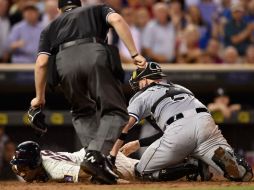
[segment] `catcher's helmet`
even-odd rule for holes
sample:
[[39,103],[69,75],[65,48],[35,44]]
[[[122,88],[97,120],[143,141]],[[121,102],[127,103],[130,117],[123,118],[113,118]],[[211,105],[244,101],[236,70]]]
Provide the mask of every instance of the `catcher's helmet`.
[[139,85],[138,83],[140,80],[145,78],[154,80],[161,79],[166,76],[162,71],[162,70],[159,64],[154,62],[148,62],[146,68],[139,68],[134,71],[133,71],[131,79],[130,78],[129,82],[133,90],[135,91],[139,90]]
[[33,169],[40,166],[42,162],[42,160],[40,152],[41,151],[40,146],[35,142],[31,141],[27,141],[22,143],[17,146],[15,154],[10,162],[11,165],[20,165],[27,166],[31,169]]

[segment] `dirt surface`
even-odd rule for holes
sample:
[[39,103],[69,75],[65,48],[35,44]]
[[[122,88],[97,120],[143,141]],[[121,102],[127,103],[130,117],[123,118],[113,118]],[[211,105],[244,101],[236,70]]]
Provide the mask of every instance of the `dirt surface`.
[[172,189],[170,190],[177,189],[175,190],[185,189],[210,190],[210,189],[214,190],[219,189],[232,189],[230,188],[239,190],[244,189],[254,189],[254,182],[244,183],[222,182],[178,182],[156,183],[141,183],[123,184],[107,186],[105,185],[99,185],[83,184],[79,183],[75,184],[51,183],[45,183],[35,184],[37,183],[30,184],[18,182],[4,182],[0,183],[0,190],[112,190],[149,190],[161,190]]

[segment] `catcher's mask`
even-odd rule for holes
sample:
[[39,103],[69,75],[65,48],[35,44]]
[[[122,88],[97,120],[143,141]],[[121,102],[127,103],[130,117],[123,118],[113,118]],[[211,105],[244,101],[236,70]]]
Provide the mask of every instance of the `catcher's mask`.
[[40,166],[42,162],[41,153],[40,155],[41,150],[39,145],[35,142],[31,141],[27,141],[22,143],[17,146],[15,154],[10,162],[11,165],[22,166],[27,166],[31,169],[34,169]]
[[140,80],[145,78],[153,80],[157,80],[167,76],[162,72],[162,70],[159,64],[154,62],[148,62],[146,68],[139,68],[134,71],[133,72],[130,80],[129,81],[129,82],[131,86],[134,91],[138,91],[139,89],[139,82]]

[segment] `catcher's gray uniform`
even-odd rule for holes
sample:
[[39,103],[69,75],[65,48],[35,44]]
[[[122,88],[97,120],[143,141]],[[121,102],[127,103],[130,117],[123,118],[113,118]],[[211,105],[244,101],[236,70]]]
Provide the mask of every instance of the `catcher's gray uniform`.
[[[216,169],[220,172],[223,173],[219,167],[212,161],[212,157],[216,149],[220,147],[224,148],[232,152],[232,149],[223,136],[209,113],[205,111],[206,107],[190,93],[180,93],[172,97],[167,97],[159,102],[157,102],[166,92],[169,88],[169,85],[160,83],[162,84],[153,85],[142,91],[137,93],[130,101],[128,109],[129,115],[135,117],[138,121],[152,114],[157,124],[164,133],[162,137],[149,146],[142,156],[137,168],[138,172],[145,174],[157,170],[180,163],[181,163],[186,156],[191,155],[202,160]],[[178,85],[174,85],[186,92],[188,90]],[[158,103],[153,113],[151,113],[151,109],[157,103]],[[180,113],[184,118],[176,118]],[[197,108],[204,111],[197,111]]]

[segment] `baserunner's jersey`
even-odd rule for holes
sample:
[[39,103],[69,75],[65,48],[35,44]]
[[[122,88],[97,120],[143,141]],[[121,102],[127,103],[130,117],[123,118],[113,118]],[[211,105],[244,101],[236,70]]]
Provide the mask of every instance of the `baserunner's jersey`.
[[[79,180],[80,166],[82,162],[85,155],[85,151],[86,150],[82,149],[80,151],[72,153],[64,152],[54,152],[47,150],[43,150],[41,151],[42,159],[42,163],[44,168],[47,173],[49,178],[51,181],[70,182],[78,182]],[[140,161],[139,160],[133,159],[126,157],[123,153],[119,152],[116,158],[116,162],[115,164],[117,168],[117,173],[120,177],[121,179],[130,180],[135,180],[135,173],[134,169],[136,164]]]
[[49,150],[43,150],[41,151],[42,159],[42,163],[44,168],[47,173],[50,180],[66,182],[78,182],[79,176],[80,166],[84,158],[85,154],[85,150],[81,149],[80,151],[72,153],[64,152],[53,152]]
[[[174,96],[175,101],[172,98],[168,97],[162,100],[156,107],[154,113],[151,113],[151,109],[156,102],[164,95],[169,88],[166,83],[160,83],[164,85],[154,85],[150,87],[143,91],[139,92],[131,99],[129,103],[128,110],[129,115],[135,117],[138,121],[151,115],[153,116],[158,126],[164,131],[167,121],[170,117],[174,116],[179,113],[193,109],[206,107],[192,95],[184,93]],[[178,87],[185,89],[185,88],[179,85],[173,84]],[[180,96],[182,98],[176,98]]]

